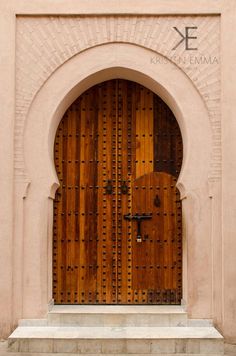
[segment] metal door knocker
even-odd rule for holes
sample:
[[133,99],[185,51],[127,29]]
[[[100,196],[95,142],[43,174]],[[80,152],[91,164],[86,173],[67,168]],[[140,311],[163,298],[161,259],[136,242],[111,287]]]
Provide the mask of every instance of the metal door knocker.
[[156,207],[160,207],[161,206],[161,202],[159,197],[157,194],[156,197],[154,199],[154,204]]
[[128,192],[128,188],[127,184],[125,180],[123,180],[121,186],[121,193],[123,194],[127,194]]
[[113,187],[112,186],[112,180],[108,179],[110,180],[107,180],[107,185],[105,187],[106,194],[110,195],[111,194],[112,194]]

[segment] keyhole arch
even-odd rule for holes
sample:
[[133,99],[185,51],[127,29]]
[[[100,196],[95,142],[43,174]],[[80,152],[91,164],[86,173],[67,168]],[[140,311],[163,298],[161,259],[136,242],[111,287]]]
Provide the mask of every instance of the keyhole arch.
[[[197,276],[201,267],[198,262],[202,257],[202,246],[192,244],[191,241],[201,241],[203,235],[208,222],[204,220],[200,225],[193,222],[198,221],[195,209],[196,203],[204,216],[207,211],[206,200],[208,181],[211,167],[212,135],[208,112],[200,95],[192,82],[183,72],[167,59],[156,66],[147,66],[154,52],[132,44],[109,44],[92,48],[72,58],[55,71],[38,92],[32,103],[28,113],[24,131],[24,146],[25,166],[31,183],[26,195],[23,188],[23,193],[27,203],[25,214],[26,214],[27,229],[25,233],[27,241],[31,241],[34,235],[35,247],[32,245],[26,256],[26,269],[37,287],[31,290],[30,298],[36,300],[42,310],[46,310],[48,301],[52,295],[51,290],[52,261],[50,256],[42,254],[43,258],[35,264],[33,269],[27,266],[27,261],[39,253],[39,243],[45,251],[52,240],[51,226],[52,222],[52,203],[58,184],[53,159],[53,146],[56,130],[61,117],[76,97],[89,87],[102,81],[119,77],[136,81],[149,88],[163,99],[173,111],[181,129],[184,145],[184,159],[181,173],[177,184],[180,189],[182,198],[186,198],[183,202],[183,210],[185,218],[185,250],[184,297],[185,301],[190,301],[189,310],[193,310],[191,295],[192,282],[195,290],[200,292],[206,287]],[[36,197],[42,213],[35,215],[35,211],[31,207]],[[47,289],[47,295],[41,298],[34,292],[40,288]],[[202,305],[200,299],[194,306],[194,310]],[[17,193],[22,196],[22,187]],[[37,226],[41,226],[43,228],[38,231]],[[191,248],[186,244],[189,240]],[[187,255],[191,257],[187,261]]]

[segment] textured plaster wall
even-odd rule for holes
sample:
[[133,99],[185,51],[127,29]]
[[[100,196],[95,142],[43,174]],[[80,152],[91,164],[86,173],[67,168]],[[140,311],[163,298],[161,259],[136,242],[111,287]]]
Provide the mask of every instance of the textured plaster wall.
[[[20,317],[44,317],[51,297],[50,288],[51,276],[50,272],[51,246],[52,200],[48,198],[50,190],[44,168],[45,157],[50,162],[52,141],[49,137],[60,117],[73,98],[84,88],[100,79],[112,78],[116,74],[135,79],[131,71],[120,71],[113,69],[105,74],[93,74],[99,69],[104,69],[98,59],[108,66],[128,66],[139,71],[139,80],[164,97],[175,112],[183,128],[185,143],[185,172],[195,172],[196,177],[186,174],[182,178],[183,184],[194,182],[190,191],[182,194],[185,218],[184,291],[190,317],[211,317],[229,341],[236,342],[235,316],[236,312],[236,266],[235,262],[236,248],[235,238],[236,222],[236,192],[235,188],[236,156],[235,132],[236,74],[235,67],[236,49],[233,40],[236,29],[236,4],[234,0],[172,0],[144,1],[92,1],[58,0],[56,4],[54,0],[10,0],[0,2],[0,69],[1,85],[0,90],[1,120],[0,141],[1,179],[0,190],[2,203],[0,209],[1,228],[0,235],[1,246],[0,253],[0,334],[5,338]],[[173,53],[172,49],[179,38],[173,27],[198,26],[198,54],[185,52],[182,45]],[[200,165],[202,179],[188,152],[197,152],[196,145],[200,137],[209,139],[199,151],[204,162]],[[37,174],[32,173],[32,156],[40,166]],[[190,97],[196,118],[188,112]],[[83,69],[83,65],[75,66],[83,59],[87,60],[87,70]],[[69,74],[74,65],[79,71],[74,77]],[[43,153],[34,149],[41,142],[44,148]],[[133,56],[140,53],[143,58],[135,61]],[[117,49],[116,61],[109,60]],[[158,83],[161,79],[166,90],[162,89]],[[96,76],[86,80],[86,74]],[[52,161],[49,171],[53,175]],[[128,46],[127,57],[125,48],[122,44]],[[119,50],[125,53],[121,59]],[[171,85],[172,77],[176,81]],[[196,132],[196,141],[192,132]]]

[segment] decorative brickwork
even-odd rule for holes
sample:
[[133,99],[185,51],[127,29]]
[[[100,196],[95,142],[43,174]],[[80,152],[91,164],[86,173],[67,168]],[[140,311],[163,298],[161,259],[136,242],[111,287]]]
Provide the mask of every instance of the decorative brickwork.
[[[220,26],[219,17],[215,16],[87,16],[18,16],[17,21],[16,75],[16,112],[15,135],[15,172],[17,180],[27,179],[24,163],[23,144],[24,126],[28,111],[35,96],[46,81],[58,67],[80,52],[95,46],[107,43],[121,42],[133,44],[151,49],[153,54],[146,66],[154,66],[159,64],[160,56],[155,56],[155,52],[162,55],[163,61],[170,60],[183,70],[193,83],[201,95],[208,109],[212,130],[213,146],[210,179],[218,179],[221,174],[221,131],[220,108]],[[198,50],[186,50],[184,40],[174,51],[173,49],[180,41],[182,37],[173,27],[177,28],[181,33],[185,34],[185,27],[197,27],[197,29],[189,29],[189,36],[198,38],[189,40],[189,47],[197,47]]]

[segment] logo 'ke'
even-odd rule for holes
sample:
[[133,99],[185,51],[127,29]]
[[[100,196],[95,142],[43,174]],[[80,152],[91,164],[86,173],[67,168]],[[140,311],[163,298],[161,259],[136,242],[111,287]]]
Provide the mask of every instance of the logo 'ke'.
[[197,50],[197,48],[194,48],[190,47],[189,42],[189,40],[195,40],[198,38],[195,36],[191,36],[190,30],[195,30],[199,27],[185,27],[185,35],[182,34],[180,30],[176,27],[173,27],[176,32],[181,36],[181,39],[173,49],[172,47],[172,50],[176,50],[175,49],[180,46],[179,45],[185,41],[185,49],[188,50]]

